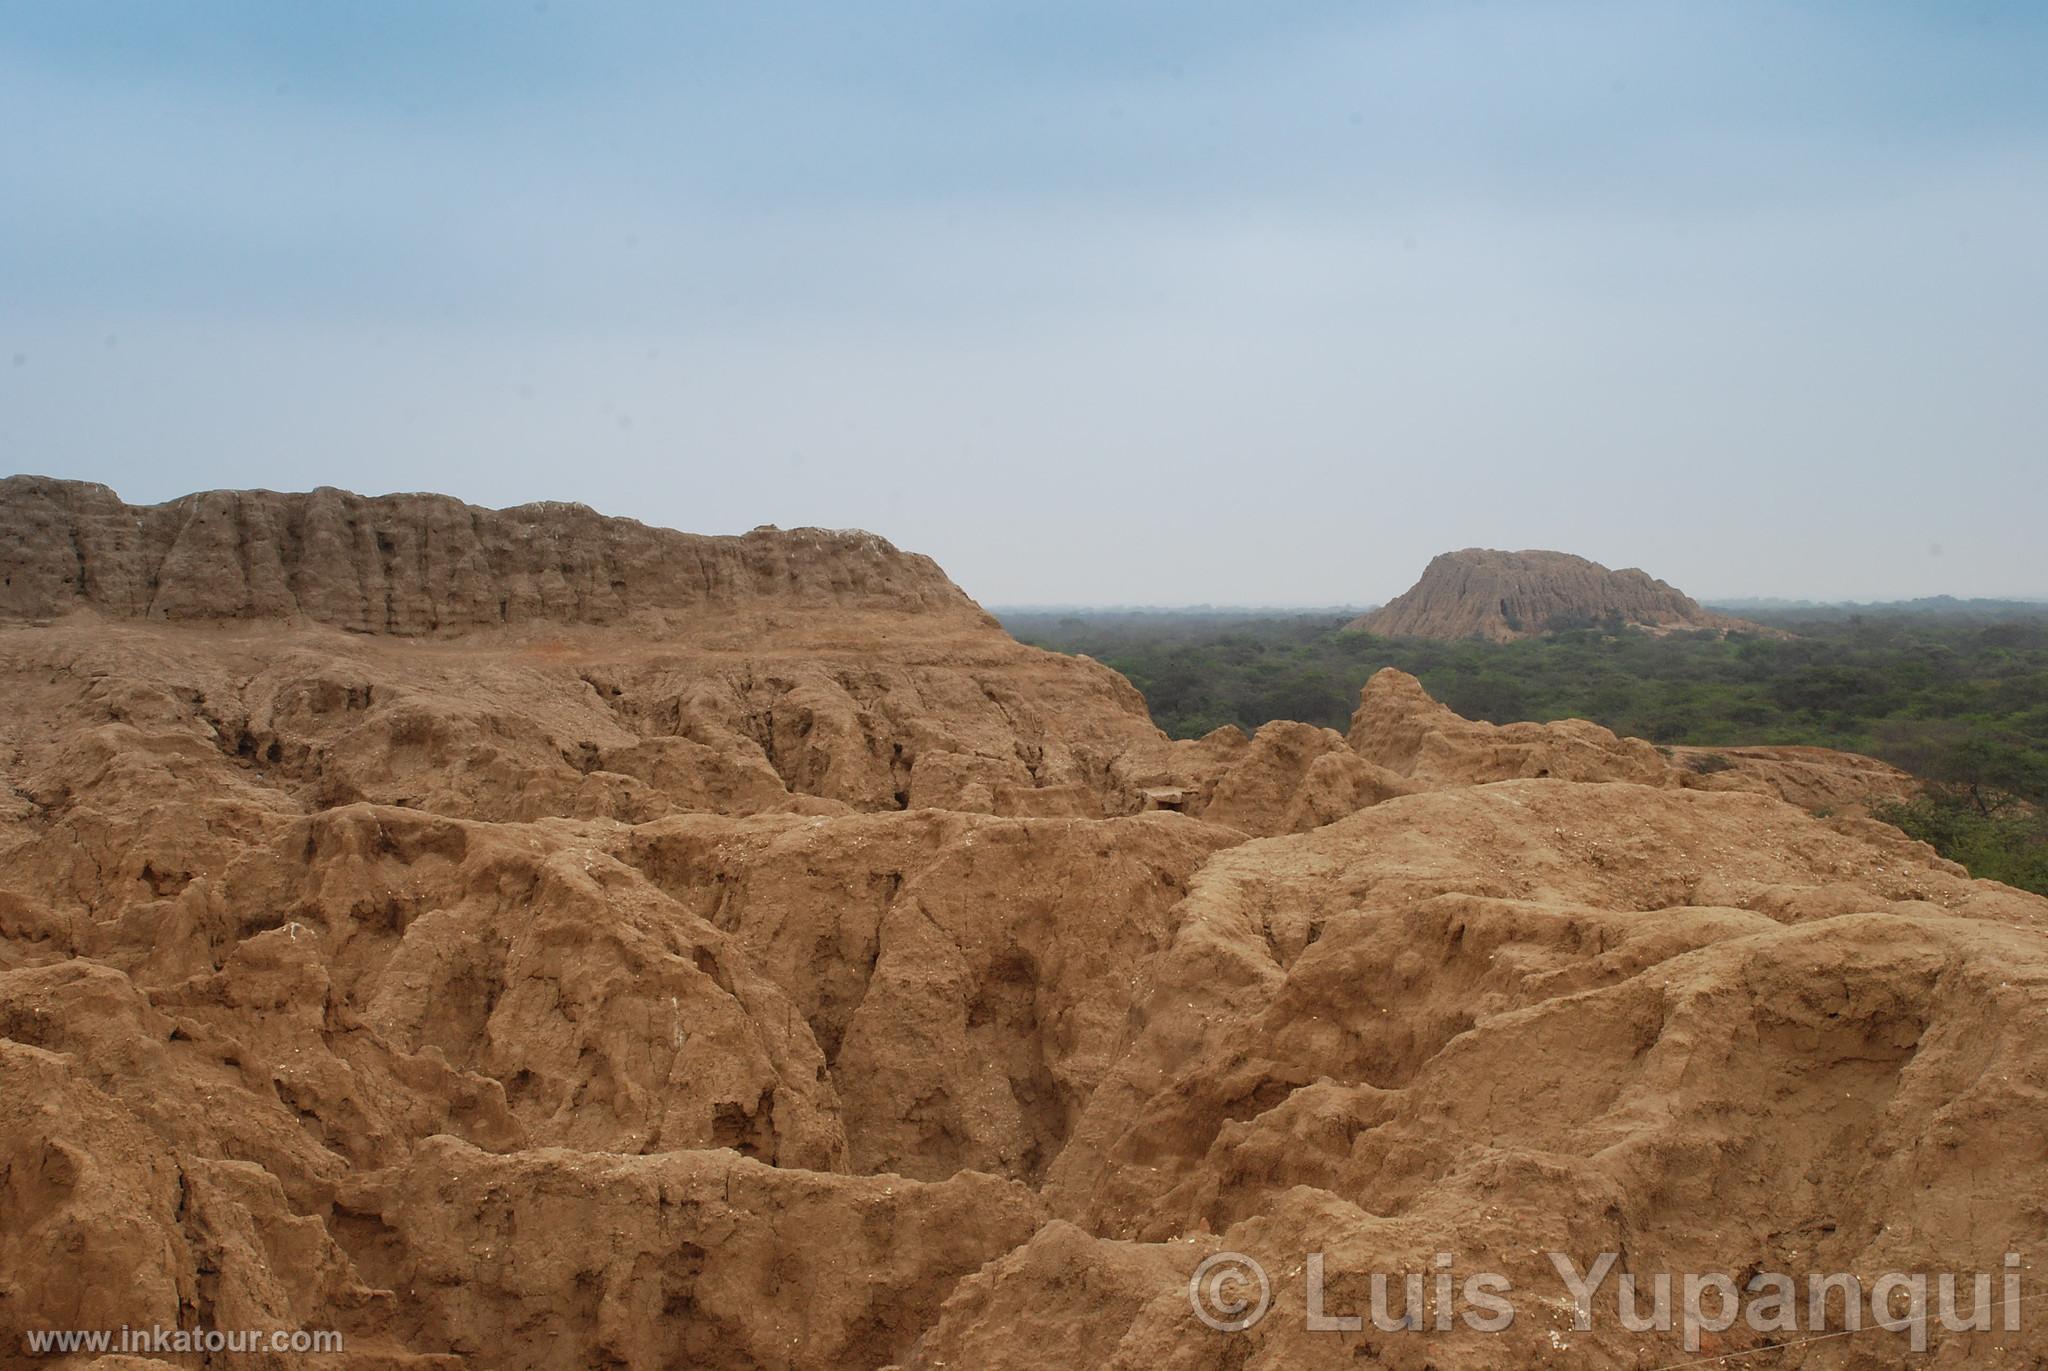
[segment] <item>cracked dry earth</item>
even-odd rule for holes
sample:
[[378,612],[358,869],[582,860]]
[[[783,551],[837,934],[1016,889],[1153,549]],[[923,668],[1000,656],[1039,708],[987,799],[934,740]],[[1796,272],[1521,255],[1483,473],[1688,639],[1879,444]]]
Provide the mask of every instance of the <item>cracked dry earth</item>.
[[[1650,1368],[1685,1359],[1676,1334],[1624,1332],[1606,1290],[1593,1331],[1575,1331],[1545,1250],[1644,1271],[1998,1272],[2008,1251],[2035,1277],[2048,1180],[2048,902],[1967,875],[1853,809],[1911,781],[1863,757],[1737,751],[1712,774],[1586,723],[1495,727],[1460,720],[1395,672],[1368,683],[1349,736],[1290,722],[1172,744],[1113,671],[1016,645],[931,564],[866,535],[804,530],[694,539],[556,504],[487,512],[439,498],[218,492],[142,509],[97,486],[13,477],[0,500],[0,1365],[26,1365],[24,1330],[157,1326],[340,1329],[342,1355],[216,1357],[211,1365],[532,1368]],[[1364,1308],[1367,1272],[1492,1271],[1513,1281],[1517,1319],[1505,1332],[1308,1332],[1301,1267],[1323,1252],[1332,1308]],[[2019,1333],[1934,1331],[1925,1357],[1882,1330],[1746,1359],[1769,1368],[2048,1366],[2033,1319]],[[1187,1299],[1195,1264],[1225,1249],[1252,1255],[1273,1275],[1273,1311],[1243,1333],[1205,1327]],[[1737,1324],[1707,1350],[1762,1351],[1768,1337]],[[105,1369],[208,1362],[75,1358]]]

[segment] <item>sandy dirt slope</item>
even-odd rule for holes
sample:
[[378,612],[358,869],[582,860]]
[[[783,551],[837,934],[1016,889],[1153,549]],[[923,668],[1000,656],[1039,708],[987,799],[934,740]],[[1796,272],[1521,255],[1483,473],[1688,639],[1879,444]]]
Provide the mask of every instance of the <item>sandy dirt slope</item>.
[[1435,556],[1415,585],[1386,605],[1354,620],[1351,626],[1380,635],[1445,639],[1480,638],[1501,643],[1567,629],[1622,625],[1654,633],[1678,631],[1739,632],[1784,637],[1780,631],[1707,610],[1678,589],[1635,568],[1613,570],[1579,556],[1555,551],[1509,551],[1469,548]]
[[[0,573],[32,580],[0,627],[0,1366],[65,1364],[23,1353],[26,1330],[161,1325],[341,1330],[347,1350],[323,1360],[268,1352],[215,1365],[380,1367],[1655,1367],[1685,1357],[1679,1332],[1627,1332],[1605,1287],[1592,1331],[1574,1330],[1546,1249],[1653,1271],[2000,1272],[2010,1250],[2031,1284],[2048,1202],[2048,902],[1979,881],[1867,818],[1814,816],[1815,772],[1858,773],[1859,761],[1801,756],[1709,773],[1588,724],[1474,725],[1392,672],[1367,684],[1349,736],[1293,723],[1169,744],[1114,672],[1014,644],[927,563],[863,537],[761,531],[714,547],[553,505],[504,513],[341,497],[212,496],[136,512],[96,489],[0,483]],[[1309,1331],[1304,1266],[1320,1251],[1333,1312],[1366,1308],[1372,1272],[1497,1271],[1514,1283],[1517,1317],[1506,1331]],[[471,528],[470,590],[422,573],[385,622],[305,593],[335,572],[308,528],[353,517],[359,589],[384,544]],[[2018,1334],[1934,1331],[1924,1362],[1884,1330],[1772,1355],[1774,1367],[2041,1366],[2048,1347],[2029,1324]],[[1205,1326],[1187,1297],[1195,1264],[1222,1250],[1254,1256],[1270,1273],[1272,1309],[1244,1332]],[[604,596],[502,595],[528,612],[466,625],[418,606],[485,603],[564,563],[603,571]],[[636,570],[637,547],[723,571]],[[1715,1347],[1758,1349],[1767,1336],[1738,1323]],[[259,584],[287,594],[202,614]]]

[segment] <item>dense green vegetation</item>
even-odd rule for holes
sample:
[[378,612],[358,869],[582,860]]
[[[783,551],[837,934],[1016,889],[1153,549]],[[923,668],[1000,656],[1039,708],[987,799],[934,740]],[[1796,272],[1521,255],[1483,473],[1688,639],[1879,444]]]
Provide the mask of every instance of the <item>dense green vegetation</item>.
[[1914,802],[1881,806],[1875,814],[1966,867],[1974,875],[2048,895],[2048,819],[2010,794],[1995,794],[1981,805],[1954,787],[1937,788]]
[[1508,644],[1383,639],[1343,629],[1350,615],[1144,612],[1010,613],[1003,622],[1021,640],[1059,651],[1087,653],[1123,672],[1144,693],[1157,723],[1175,737],[1195,737],[1226,723],[1250,730],[1279,717],[1345,729],[1364,680],[1385,665],[1408,671],[1459,714],[1497,722],[1587,717],[1620,732],[1668,744],[1813,744],[1870,753],[1938,783],[1930,798],[1887,817],[1978,873],[2048,892],[2048,843],[2038,806],[2048,805],[2048,609],[2008,605],[1988,614],[1968,611],[1847,613],[1810,608],[1752,615],[1793,630],[1797,638],[1684,634],[1661,637],[1594,627]]

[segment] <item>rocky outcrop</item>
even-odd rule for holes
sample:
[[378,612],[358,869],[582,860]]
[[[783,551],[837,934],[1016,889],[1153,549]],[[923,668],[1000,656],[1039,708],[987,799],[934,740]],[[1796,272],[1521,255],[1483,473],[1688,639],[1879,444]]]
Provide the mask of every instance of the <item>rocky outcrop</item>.
[[[175,1326],[339,1331],[338,1368],[961,1368],[1379,1366],[1464,1371],[1678,1363],[1681,1335],[1622,1328],[1609,1281],[1582,1332],[1543,1253],[1620,1253],[1627,1272],[2004,1272],[2004,1252],[2031,1254],[2048,1196],[2048,902],[1968,876],[1882,823],[1799,808],[1857,761],[1744,750],[1724,767],[1574,722],[1496,726],[1463,721],[1398,672],[1368,682],[1348,736],[1290,721],[1168,744],[1114,672],[1016,646],[975,614],[763,584],[629,627],[543,618],[415,633],[349,632],[304,610],[203,624],[86,599],[0,628],[0,1367],[27,1366],[26,1330]],[[1310,1331],[1304,1262],[1323,1253],[1329,1315],[1369,1311],[1372,1275],[1456,1271],[1509,1277],[1517,1319],[1505,1330]],[[1206,1327],[1188,1302],[1195,1264],[1222,1250],[1254,1256],[1272,1280],[1272,1311],[1240,1333]],[[1930,1324],[1931,1365],[2039,1364],[2048,1351],[2033,1319],[1996,1337]],[[1904,1365],[1904,1339],[1872,1327],[1804,1353],[1810,1367]],[[1776,1336],[1737,1322],[1707,1352],[1762,1353]],[[309,1359],[265,1352],[230,1361],[280,1371]]]
[[[505,1367],[771,1367],[815,1371],[878,1366],[908,1352],[960,1278],[1027,1241],[1045,1220],[1035,1196],[1021,1184],[966,1171],[930,1185],[893,1177],[831,1176],[765,1166],[724,1149],[632,1157],[549,1150],[498,1157],[444,1138],[428,1140],[408,1165],[352,1184],[339,1206],[350,1221],[375,1234],[362,1262],[386,1288],[403,1289],[434,1338],[471,1364]],[[554,1336],[508,1346],[506,1329],[543,1329]]]
[[[1890,830],[1862,821],[1817,822],[1772,798],[1628,784],[1525,780],[1397,797],[1311,833],[1247,844],[1217,855],[1194,878],[1173,944],[1146,968],[1139,1034],[1096,1094],[1047,1180],[1067,1280],[1036,1278],[1030,1248],[964,1282],[915,1366],[935,1367],[972,1348],[977,1366],[1052,1366],[1028,1347],[999,1350],[994,1332],[1039,1324],[1094,1330],[1066,1365],[1348,1365],[1369,1344],[1385,1366],[1463,1368],[1662,1364],[1684,1359],[1676,1332],[1652,1338],[1622,1329],[1608,1285],[1592,1331],[1574,1330],[1548,1250],[1585,1265],[1611,1250],[1635,1273],[1788,1271],[1992,1271],[2029,1241],[2019,1207],[1984,1203],[1989,1183],[1955,1157],[1999,1157],[2039,1183],[2011,1113],[2048,1114],[2006,1093],[2048,1077],[2029,1033],[2048,1030],[2048,993],[2016,972],[2048,954],[2048,902],[1969,879]],[[1395,1317],[1408,1271],[1433,1282],[1435,1253],[1512,1281],[1517,1322],[1499,1334],[1413,1329],[1405,1339],[1308,1331],[1303,1254],[1321,1252],[1330,1314],[1366,1311],[1371,1273],[1391,1274]],[[1275,1307],[1255,1328],[1207,1343],[1187,1314],[1187,1274],[1217,1249],[1250,1254],[1272,1278]],[[1904,1340],[1880,1337],[1847,1365],[1895,1365]],[[1978,1342],[1950,1335],[1948,1357],[1961,1366]],[[1763,1345],[1746,1327],[1719,1346],[1729,1352]]]
[[[1416,678],[1388,667],[1367,681],[1346,742],[1357,754],[1413,791],[1518,779],[1554,778],[1581,781],[1611,781],[1768,795],[1819,815],[1865,816],[1886,803],[1913,798],[1921,786],[1910,774],[1875,758],[1819,747],[1656,747],[1582,720],[1497,724],[1465,719],[1430,696]],[[1380,798],[1396,792],[1382,785]]]
[[[1021,815],[1102,817],[1140,808],[1126,759],[1169,751],[1128,681],[1097,663],[1026,648],[1010,639],[931,563],[866,534],[760,530],[737,538],[698,538],[557,504],[487,512],[442,497],[214,492],[154,507],[129,507],[103,487],[17,476],[0,483],[0,625],[48,625],[0,644],[18,685],[48,707],[102,726],[47,742],[33,718],[0,721],[23,732],[23,792],[51,804],[99,766],[129,767],[138,727],[194,765],[209,751],[226,751],[239,779],[314,808],[369,801],[489,821],[565,816],[642,820],[692,810],[741,813],[820,804],[866,810],[932,806]],[[202,620],[211,637],[180,631]]]
[[305,620],[363,633],[415,636],[530,622],[604,624],[771,606],[979,617],[979,611],[928,558],[900,552],[880,537],[857,531],[759,529],[734,538],[691,535],[599,515],[585,506],[550,502],[491,511],[427,493],[366,497],[327,487],[306,494],[214,490],[153,506],[130,506],[105,486],[29,476],[0,479],[0,616],[48,617],[84,604],[112,616],[164,620]]
[[1357,754],[1336,731],[1290,721],[1274,721],[1261,728],[1245,749],[1215,779],[1204,802],[1195,809],[1203,818],[1257,835],[1305,831],[1333,821],[1366,806],[1421,788],[1410,780]]
[[1572,628],[1623,626],[1656,632],[1695,630],[1773,633],[1757,625],[1708,611],[1674,587],[1637,569],[1612,570],[1581,557],[1552,551],[1507,552],[1476,548],[1442,554],[1432,560],[1415,586],[1388,604],[1353,621],[1352,628],[1384,636],[1509,641]]
[[1652,745],[1640,739],[1621,738],[1603,727],[1581,720],[1500,725],[1465,719],[1429,696],[1416,678],[1391,667],[1376,673],[1365,686],[1348,735],[1349,745],[1368,761],[1428,788],[1525,778],[1677,785],[1680,779]]
[[1866,815],[1886,804],[1909,801],[1922,791],[1921,783],[1908,772],[1875,758],[1839,750],[1801,746],[1748,746],[1740,747],[1674,747],[1665,749],[1685,785],[1714,790],[1748,790],[1777,796],[1807,811],[1846,815]]

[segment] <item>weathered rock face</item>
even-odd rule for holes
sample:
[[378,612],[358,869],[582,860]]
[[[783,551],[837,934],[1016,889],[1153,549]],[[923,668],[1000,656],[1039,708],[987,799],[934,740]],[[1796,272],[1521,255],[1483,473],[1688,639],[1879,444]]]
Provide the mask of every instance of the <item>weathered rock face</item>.
[[1360,755],[1335,731],[1290,721],[1275,721],[1260,729],[1240,754],[1218,771],[1203,803],[1192,810],[1206,819],[1258,835],[1307,831],[1393,796],[1422,788],[1407,778]]
[[1864,816],[1885,804],[1912,799],[1922,789],[1919,781],[1907,772],[1875,758],[1832,749],[1797,746],[1760,746],[1752,747],[1674,747],[1666,750],[1681,772],[1682,783],[1702,789],[1745,790],[1774,795],[1807,811]]
[[528,622],[599,624],[737,610],[764,603],[799,609],[881,610],[972,617],[980,613],[928,558],[900,552],[879,537],[859,532],[760,529],[736,538],[685,534],[598,514],[582,505],[549,503],[492,511],[433,494],[365,497],[327,487],[304,494],[216,490],[153,506],[130,506],[105,486],[20,475],[0,481],[0,614],[33,617],[62,613],[82,602],[110,615],[160,620],[301,619],[359,632],[413,636]]
[[[488,821],[569,815],[641,820],[676,811],[939,806],[1005,814],[1097,817],[1135,811],[1130,760],[1169,752],[1130,685],[1106,667],[1017,645],[928,561],[863,533],[758,532],[738,538],[697,538],[554,504],[493,513],[437,497],[217,492],[146,509],[128,506],[102,487],[14,477],[0,484],[0,625],[58,620],[45,632],[17,632],[3,648],[36,705],[116,726],[53,737],[31,710],[0,722],[21,731],[30,792],[46,803],[62,797],[91,766],[130,766],[131,728],[159,726],[189,762],[225,750],[241,778],[316,807],[370,801]],[[204,620],[208,637],[180,628]]]
[[1623,780],[1652,785],[1679,784],[1678,776],[1652,745],[1638,738],[1621,738],[1605,728],[1581,720],[1500,725],[1465,719],[1427,695],[1418,679],[1390,667],[1375,674],[1363,689],[1347,740],[1366,759],[1425,786],[1470,785],[1510,779]]
[[1499,642],[1537,636],[1562,629],[1618,624],[1654,631],[1693,630],[1772,632],[1744,621],[1706,611],[1690,597],[1637,569],[1612,570],[1586,559],[1561,552],[1467,549],[1436,556],[1410,591],[1352,622],[1351,627],[1385,636],[1421,637],[1450,640],[1476,637]]
[[[1290,722],[1168,745],[1113,672],[1019,647],[978,617],[767,582],[651,629],[539,619],[419,633],[349,632],[304,610],[201,624],[72,596],[0,628],[0,1366],[200,1364],[26,1357],[24,1331],[151,1326],[339,1330],[351,1368],[915,1368],[1625,1367],[1682,1361],[1679,1334],[1626,1332],[1607,1284],[1591,1332],[1574,1330],[1543,1251],[1623,1253],[1627,1271],[1992,1271],[2033,1242],[2048,1204],[2048,902],[1968,877],[1884,825],[1797,808],[1844,761],[1764,755],[1706,769],[1586,724],[1475,725],[1393,672],[1367,684],[1349,736]],[[1324,1252],[1330,1314],[1369,1309],[1371,1273],[1433,1273],[1436,1252],[1513,1280],[1518,1318],[1507,1331],[1309,1332],[1303,1264]],[[1187,1299],[1195,1263],[1223,1248],[1256,1256],[1273,1280],[1273,1312],[1239,1334],[1199,1323]],[[2043,1364],[2048,1348],[2031,1319],[2019,1333],[1930,1330],[1935,1365]],[[1804,1353],[1812,1368],[1904,1365],[1903,1341],[1878,1329]],[[1760,1351],[1767,1336],[1738,1323],[1715,1350]],[[308,1359],[264,1352],[233,1364],[284,1370]],[[1169,790],[1186,813],[1134,812]]]
[[[1920,788],[1912,776],[1873,757],[1817,747],[1659,748],[1582,720],[1499,724],[1465,719],[1429,696],[1416,678],[1391,668],[1376,673],[1363,688],[1348,738],[1350,748],[1412,791],[1516,779],[1623,780],[1646,785],[1766,794],[1820,815],[1864,816],[1886,802],[1911,798]],[[1382,787],[1381,797],[1399,790]],[[1344,808],[1345,814],[1369,801]],[[1322,822],[1343,816],[1332,812]]]

